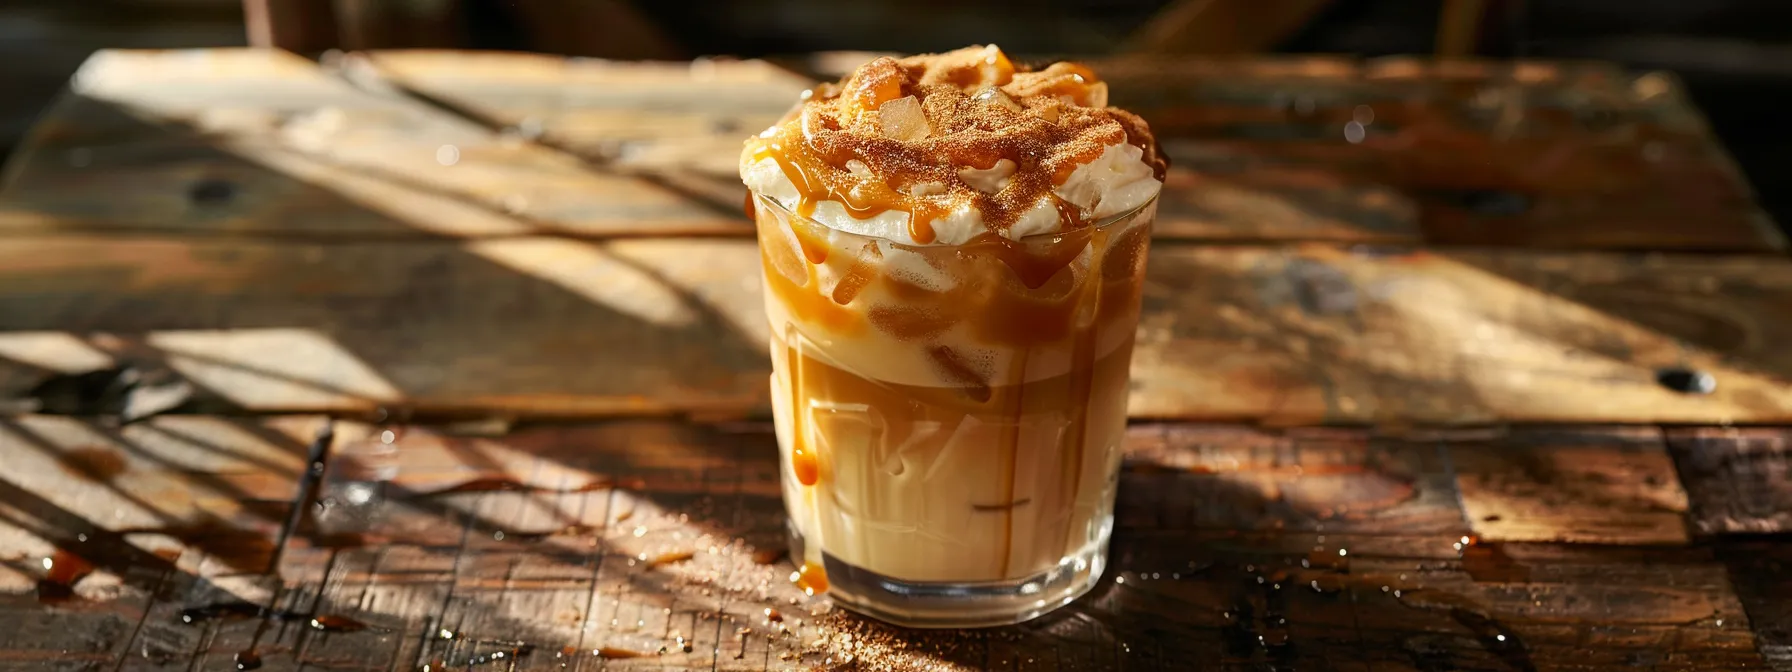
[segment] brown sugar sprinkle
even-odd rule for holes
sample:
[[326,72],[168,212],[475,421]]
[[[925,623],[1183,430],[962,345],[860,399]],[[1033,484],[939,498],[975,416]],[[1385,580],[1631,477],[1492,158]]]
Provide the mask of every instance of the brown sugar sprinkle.
[[808,657],[820,659],[822,670],[850,670],[866,672],[966,672],[988,669],[984,641],[999,631],[937,630],[904,630],[836,610],[817,619],[815,626],[816,637],[807,648]]
[[[911,212],[911,237],[922,244],[934,241],[931,221],[966,204],[978,211],[990,231],[1003,231],[1065,181],[1077,167],[1098,158],[1107,147],[1122,142],[1139,146],[1160,180],[1168,165],[1146,123],[1134,114],[1107,106],[1107,88],[1090,69],[1075,63],[1056,63],[1036,71],[1016,65],[993,45],[898,59],[883,57],[867,63],[837,85],[825,84],[811,90],[784,120],[746,143],[743,165],[774,158],[802,196],[797,213],[809,217],[818,201],[840,201],[854,217],[865,218],[890,209]],[[982,192],[960,177],[961,168],[988,170],[1005,158],[1016,165],[1011,182],[994,194]],[[1066,230],[1086,226],[1073,207],[1060,204]]]

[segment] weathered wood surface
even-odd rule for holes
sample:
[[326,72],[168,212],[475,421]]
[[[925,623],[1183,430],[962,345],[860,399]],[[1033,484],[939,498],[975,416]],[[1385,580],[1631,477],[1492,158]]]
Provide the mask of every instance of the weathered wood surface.
[[[88,62],[10,162],[5,202],[0,204],[0,228],[43,231],[124,230],[179,234],[242,234],[371,238],[497,237],[548,233],[583,237],[734,233],[747,236],[751,229],[732,194],[723,207],[652,179],[591,166],[588,162],[438,111],[401,96],[363,89],[292,54],[251,50],[209,50],[188,52],[102,52]],[[804,87],[802,81],[764,65],[739,87],[790,100]]]
[[[16,236],[0,241],[0,397],[23,398],[47,376],[126,364],[172,369],[196,386],[206,408],[363,413],[382,407],[524,416],[685,412],[757,414],[765,409],[766,339],[755,245],[745,240],[665,239],[593,242],[559,238],[506,238],[463,243],[310,242],[157,237]],[[1508,421],[1746,423],[1792,422],[1792,323],[1792,264],[1778,258],[1344,250],[1329,248],[1192,247],[1161,245],[1153,249],[1134,365],[1134,416],[1277,423],[1469,424]],[[1678,366],[1710,374],[1717,384],[1708,395],[1677,392],[1658,382],[1658,371]]]
[[1651,427],[1626,428],[1521,430],[1488,442],[1464,442],[1449,448],[1452,465],[1459,475],[1463,507],[1478,539],[1491,542],[1522,541],[1622,544],[1678,544],[1688,542],[1686,526],[1687,493],[1682,490],[1660,431]]
[[1691,524],[1696,532],[1707,534],[1749,533],[1768,534],[1792,532],[1792,430],[1780,428],[1721,428],[1675,428],[1668,432],[1668,444],[1686,481],[1691,507]]
[[[1633,77],[1608,67],[1568,64],[1431,63],[1404,58],[1362,62],[1331,58],[1270,61],[1114,59],[1093,64],[1111,84],[1114,103],[1143,114],[1165,140],[1174,163],[1160,215],[1159,236],[1203,239],[1393,241],[1573,248],[1679,248],[1760,250],[1784,248],[1784,241],[1754,203],[1747,186],[1670,75],[1655,72]],[[537,56],[440,52],[376,52],[368,58],[398,85],[503,126],[539,127],[550,141],[616,166],[732,177],[738,135],[762,126],[786,108],[788,99],[733,92],[727,82],[733,70],[753,71],[759,64],[704,62],[670,72],[603,62],[570,62]]]
[[[1104,63],[1120,103],[1147,113],[1177,156],[1146,292],[1112,570],[1092,596],[1034,624],[980,632],[903,633],[837,612],[789,587],[773,438],[761,422],[766,369],[756,253],[739,213],[733,149],[740,136],[780,113],[809,79],[759,62],[648,65],[424,52],[352,55],[325,67],[264,51],[105,53],[93,60],[10,165],[0,211],[0,669],[232,669],[252,650],[266,669],[1156,669],[1475,670],[1788,670],[1787,576],[1785,439],[1792,401],[1792,262],[1775,255],[1630,254],[1618,248],[1759,252],[1781,247],[1673,79],[1584,64],[1427,63],[1414,60]],[[313,497],[308,453],[324,418],[290,413],[468,419],[455,425],[359,425],[339,420]],[[238,413],[249,417],[153,416],[166,410]],[[1182,420],[1246,422],[1288,429],[1188,425]],[[1507,428],[1525,422],[1624,424]]]
[[[631,64],[527,55],[383,51],[341,59],[323,71],[291,55],[225,50],[200,52],[104,52],[91,61],[12,164],[14,200],[0,211],[0,226],[46,229],[471,237],[541,232],[581,236],[676,234],[750,235],[736,207],[744,194],[736,176],[739,138],[777,118],[812,80],[764,63],[708,60],[687,64]],[[1760,251],[1784,245],[1673,80],[1659,72],[1632,78],[1603,68],[1542,64],[1522,66],[1309,60],[1255,62],[1103,62],[1120,103],[1155,122],[1176,161],[1160,211],[1159,236],[1202,240],[1481,244],[1565,248],[1683,248]],[[85,198],[97,189],[114,196],[103,201]],[[213,198],[192,198],[200,183]]]
[[[1143,425],[1131,431],[1110,578],[1064,613],[1022,626],[975,632],[900,632],[827,609],[788,585],[774,447],[766,426],[625,421],[516,429],[340,425],[317,502],[270,575],[266,540],[285,517],[316,419],[244,420],[163,417],[115,430],[93,420],[24,416],[0,423],[0,446],[19,461],[0,481],[4,533],[0,581],[0,623],[45,622],[4,642],[9,661],[59,661],[70,669],[152,669],[166,664],[228,669],[235,654],[253,645],[267,669],[412,669],[534,648],[494,669],[1016,669],[1037,670],[1182,669],[1203,660],[1219,669],[1436,670],[1768,669],[1743,606],[1759,601],[1730,587],[1724,558],[1705,548],[1472,542],[1449,462],[1460,440],[1493,450],[1550,443],[1493,436],[1383,438],[1361,431]],[[36,561],[60,546],[99,566],[74,585],[75,599],[39,607],[31,594],[44,572]],[[237,600],[274,605],[291,615],[266,627],[251,616],[207,618],[205,608]],[[350,619],[364,628],[326,632],[308,626],[313,617]],[[1613,492],[1652,486],[1619,473],[1606,486]],[[1650,523],[1647,513],[1618,510],[1613,517]],[[186,497],[147,496],[186,488]],[[357,495],[377,479],[375,496]]]

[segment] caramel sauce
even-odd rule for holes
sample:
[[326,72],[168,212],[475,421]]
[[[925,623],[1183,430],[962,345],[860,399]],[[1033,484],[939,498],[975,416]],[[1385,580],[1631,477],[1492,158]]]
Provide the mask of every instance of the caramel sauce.
[[935,346],[928,349],[927,354],[944,375],[947,380],[953,383],[972,401],[982,403],[990,400],[992,393],[989,383],[983,376],[956,354],[949,346]]
[[[1079,279],[1068,269],[1085,250],[1109,246],[1094,228],[1082,228],[1041,240],[1019,242],[989,234],[955,248],[915,248],[918,253],[943,259],[940,271],[959,278],[958,286],[941,293],[915,286],[882,271],[877,247],[869,247],[833,288],[824,293],[817,280],[820,261],[805,264],[806,280],[800,284],[778,271],[772,257],[785,243],[768,231],[762,246],[762,261],[768,292],[801,322],[845,337],[855,336],[874,326],[900,339],[917,341],[963,323],[980,339],[993,345],[1022,346],[1056,341],[1068,337],[1078,305]],[[1130,276],[1142,257],[1143,227],[1135,227],[1100,256],[1102,274]],[[789,227],[799,240],[815,238],[822,225],[761,211],[761,226],[772,230]],[[865,307],[854,305],[857,298],[874,287],[890,298],[891,302]]]
[[949,315],[912,306],[892,306],[878,305],[868,309],[867,318],[874,327],[902,341],[922,341],[943,333],[959,321]]
[[[802,386],[813,398],[840,405],[876,408],[883,434],[875,443],[887,449],[897,446],[918,459],[912,466],[936,470],[951,482],[990,482],[986,495],[965,501],[964,516],[988,523],[975,523],[977,545],[989,547],[990,556],[955,568],[974,578],[1018,577],[1048,570],[1086,529],[1096,507],[1091,502],[1104,487],[1105,461],[1118,449],[1125,430],[1125,395],[1132,344],[1125,342],[1057,376],[1027,380],[1017,373],[989,382],[987,400],[975,401],[961,388],[934,385],[918,386],[871,378],[812,359],[784,365],[781,380],[795,379],[789,372],[800,371]],[[888,557],[890,547],[923,542],[871,531],[852,531],[839,536],[825,549],[848,562],[883,572],[864,561],[904,563]],[[833,469],[854,469],[856,476],[828,476],[813,491],[813,507],[838,506],[834,498],[860,496],[837,487],[837,479],[850,483],[886,473],[862,471],[884,463],[877,454],[829,455]],[[896,510],[868,496],[849,512],[836,511],[822,517],[862,520],[861,530],[873,522],[913,525],[915,518],[892,518]],[[1028,418],[1061,418],[1063,431],[1017,431]],[[832,451],[880,450],[848,434]],[[1041,529],[1029,521],[1042,519],[1041,511],[1065,513],[1062,523]],[[927,485],[873,479],[879,493]],[[852,538],[882,534],[881,548],[854,545]],[[968,439],[968,450],[954,451],[948,442]],[[829,539],[829,523],[824,521],[815,538]],[[1093,347],[1093,330],[1086,330],[1085,347]],[[930,499],[929,508],[946,505]],[[1000,459],[978,457],[984,452]]]
[[[840,171],[827,165],[808,153],[787,151],[784,144],[790,140],[780,137],[750,147],[748,161],[754,163],[768,159],[773,160],[787,179],[798,188],[799,200],[794,212],[805,218],[813,218],[818,203],[829,200],[839,203],[849,215],[857,219],[868,219],[891,210],[927,210],[927,205],[916,199],[904,197],[880,183],[860,182],[846,189],[829,183],[824,175]],[[814,250],[821,256],[809,256],[811,263],[822,263],[825,259],[825,246],[816,241],[804,241],[803,248],[807,256]],[[927,242],[931,242],[931,227],[927,227]]]
[[690,560],[695,557],[695,551],[683,550],[664,553],[648,561],[646,565],[648,569],[679,563]]
[[804,448],[800,447],[793,450],[792,461],[793,473],[801,484],[807,486],[814,486],[819,480],[819,464],[815,457]]
[[876,246],[867,246],[868,253],[854,260],[852,265],[836,284],[834,289],[829,296],[834,302],[843,306],[848,304],[880,274],[881,254]]
[[[1008,230],[1020,216],[1066,180],[1076,168],[1098,158],[1107,147],[1122,141],[1140,146],[1161,180],[1164,168],[1148,126],[1135,116],[1112,108],[1090,106],[1105,101],[1093,92],[1104,85],[1092,70],[1077,63],[1057,63],[1037,72],[1017,68],[999,50],[989,47],[901,59],[880,58],[866,64],[823,96],[808,91],[791,114],[767,131],[749,140],[743,154],[743,166],[771,159],[799,194],[791,209],[802,218],[812,218],[821,201],[837,202],[854,218],[867,219],[892,211],[909,213],[909,236],[918,244],[931,244],[938,238],[932,224],[960,206],[976,210],[991,233]],[[1018,166],[1013,180],[998,193],[986,194],[969,185],[959,174],[961,167],[989,168],[1005,158]],[[1064,219],[1065,230],[1089,226],[1079,214]],[[912,109],[925,116],[925,133],[918,132]],[[906,99],[914,102],[891,109],[888,104]]]
[[802,486],[812,486],[820,481],[820,463],[810,450],[808,434],[808,396],[803,393],[804,381],[800,368],[805,359],[795,345],[786,345],[787,366],[793,368],[793,374],[788,382],[791,394],[792,433],[790,439],[792,443],[791,458],[793,475]]
[[804,258],[811,264],[818,265],[825,263],[829,256],[829,249],[825,240],[820,238],[812,231],[805,229],[797,229],[795,235]]
[[75,595],[73,586],[96,570],[93,563],[67,550],[59,549],[46,559],[47,564],[45,576],[37,582],[37,596],[40,603],[53,603],[71,600]]
[[829,585],[825,570],[821,566],[814,563],[805,562],[799,570],[795,582],[796,586],[810,596],[825,593],[828,589]]

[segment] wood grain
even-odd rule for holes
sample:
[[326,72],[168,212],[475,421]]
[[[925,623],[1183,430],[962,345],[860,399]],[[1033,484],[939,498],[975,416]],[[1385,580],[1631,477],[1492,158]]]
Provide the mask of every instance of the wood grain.
[[1723,554],[1738,595],[1751,619],[1756,635],[1756,645],[1768,669],[1778,672],[1792,670],[1792,582],[1787,579],[1792,566],[1792,553],[1782,544],[1754,541],[1738,541],[1726,545]]
[[[749,241],[684,239],[596,242],[543,238],[494,239],[469,243],[321,243],[173,238],[17,237],[0,242],[0,391],[18,398],[48,376],[128,363],[170,368],[192,382],[201,407],[278,411],[368,412],[386,406],[439,412],[535,416],[699,411],[743,414],[763,411],[767,367],[756,250]],[[1163,245],[1153,249],[1134,364],[1134,416],[1278,423],[1695,422],[1785,422],[1792,417],[1786,322],[1777,319],[1792,303],[1792,263],[1766,258],[1352,251],[1324,248],[1191,247]],[[1657,383],[1657,369],[1688,366],[1715,377],[1716,390],[1706,395],[1678,393]]]
[[[1627,76],[1614,68],[1582,64],[1459,62],[1309,58],[1247,61],[1121,58],[1094,63],[1113,87],[1115,104],[1145,115],[1164,140],[1174,160],[1158,229],[1159,236],[1201,239],[1395,241],[1564,248],[1675,248],[1763,250],[1784,248],[1784,241],[1754,203],[1740,176],[1670,75]],[[540,128],[549,142],[613,164],[673,174],[733,175],[739,135],[765,125],[785,109],[791,97],[744,95],[724,72],[739,65],[698,62],[689,74],[676,67],[573,63],[543,57],[442,52],[379,52],[367,55],[376,68],[400,86],[497,125]],[[829,74],[868,55],[822,56],[813,68]],[[598,85],[569,95],[565,88],[593,80]]]
[[[278,577],[219,565],[203,547],[181,546],[162,591],[97,574],[76,585],[84,600],[50,612],[19,596],[0,600],[0,624],[50,623],[38,640],[6,646],[13,660],[42,660],[54,646],[82,652],[78,660],[136,668],[194,662],[207,669],[222,667],[252,641],[268,668],[403,669],[534,647],[514,668],[750,670],[801,667],[880,669],[1178,669],[1193,659],[1242,668],[1274,664],[1302,669],[1717,669],[1766,670],[1742,605],[1728,585],[1724,561],[1702,548],[1496,544],[1499,562],[1451,547],[1462,520],[1436,442],[1383,439],[1358,430],[1286,430],[1146,424],[1129,432],[1113,567],[1097,591],[1058,615],[1016,627],[970,632],[902,632],[827,609],[788,586],[788,559],[760,565],[752,556],[783,543],[775,448],[766,425],[625,421],[524,427],[502,435],[450,426],[340,425],[319,508],[285,555]],[[158,417],[114,442],[137,458],[118,476],[142,483],[218,479],[263,469],[244,459],[222,460],[210,445],[237,446],[244,435],[271,437],[242,453],[291,461],[290,444],[315,422]],[[15,421],[42,439],[29,450],[0,433],[0,446],[42,454],[46,463],[77,460],[92,440],[90,422],[28,416]],[[274,623],[257,637],[254,617],[181,623],[181,610],[229,600],[271,601],[300,620]],[[105,523],[106,501],[60,499],[54,524],[4,536],[15,543],[79,529],[124,531]],[[33,490],[76,489],[88,476],[45,469]],[[366,627],[354,631],[317,632],[302,621],[316,615],[351,618]],[[1195,516],[1139,516],[1174,500],[1198,504]],[[1304,504],[1327,491],[1358,504],[1325,512]],[[355,488],[380,483],[379,495],[356,504]],[[35,579],[37,568],[18,566],[20,579]],[[170,441],[161,433],[178,430],[190,440]],[[507,483],[508,490],[454,485]]]
[[[498,237],[543,232],[576,236],[748,233],[737,197],[721,203],[692,196],[681,187],[603,167],[530,143],[517,133],[503,134],[396,94],[361,88],[296,56],[271,51],[217,50],[193,52],[102,52],[87,63],[11,163],[0,227],[35,230],[147,230],[173,233],[381,238]],[[762,80],[755,88],[794,97],[792,85]]]
[[[739,138],[775,119],[810,81],[764,63],[707,60],[674,64],[628,64],[538,56],[439,52],[381,52],[334,61],[330,72],[277,52],[219,50],[200,52],[103,52],[90,61],[14,160],[0,227],[46,230],[135,230],[274,235],[353,235],[359,237],[497,236],[542,233],[582,236],[749,234],[736,209],[744,193],[735,174]],[[1540,64],[1511,66],[1309,59],[1242,63],[1122,60],[1101,64],[1117,91],[1116,103],[1142,112],[1157,125],[1175,162],[1160,212],[1159,236],[1205,240],[1315,240],[1574,247],[1767,250],[1783,244],[1672,79],[1655,74],[1632,79],[1598,68]],[[1344,141],[1345,126],[1366,123],[1360,143]]]
[[1128,465],[1137,496],[1125,500],[1116,517],[1130,527],[1305,532],[1323,534],[1461,534],[1467,531],[1454,482],[1435,443],[1382,439],[1362,430],[1290,429],[1281,433],[1241,427],[1148,424],[1134,427],[1128,435]]
[[1792,531],[1792,460],[1792,431],[1782,428],[1680,428],[1667,430],[1667,440],[1691,499],[1691,524],[1701,534],[1772,534]]
[[1652,428],[1576,429],[1519,430],[1494,441],[1452,445],[1449,450],[1464,508],[1476,537],[1485,542],[1528,541],[1604,544],[1682,544],[1688,541],[1686,526],[1687,496],[1679,481],[1659,430]]

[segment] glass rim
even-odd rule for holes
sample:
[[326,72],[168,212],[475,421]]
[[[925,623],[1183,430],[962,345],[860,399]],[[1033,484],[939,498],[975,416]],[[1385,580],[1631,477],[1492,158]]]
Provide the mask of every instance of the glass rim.
[[[749,188],[749,193],[755,200],[776,210],[795,220],[806,222],[838,234],[920,248],[941,248],[962,247],[979,243],[981,236],[974,237],[969,241],[956,244],[930,243],[908,243],[876,235],[860,233],[838,229],[799,214],[784,206],[775,199]],[[1139,205],[1121,213],[1104,218],[1088,226],[1060,231],[1033,234],[1017,238],[998,236],[1001,240],[1023,243],[1044,241],[1080,231],[1097,231],[1131,219],[1156,204],[1162,193],[1161,186],[1159,192]]]

